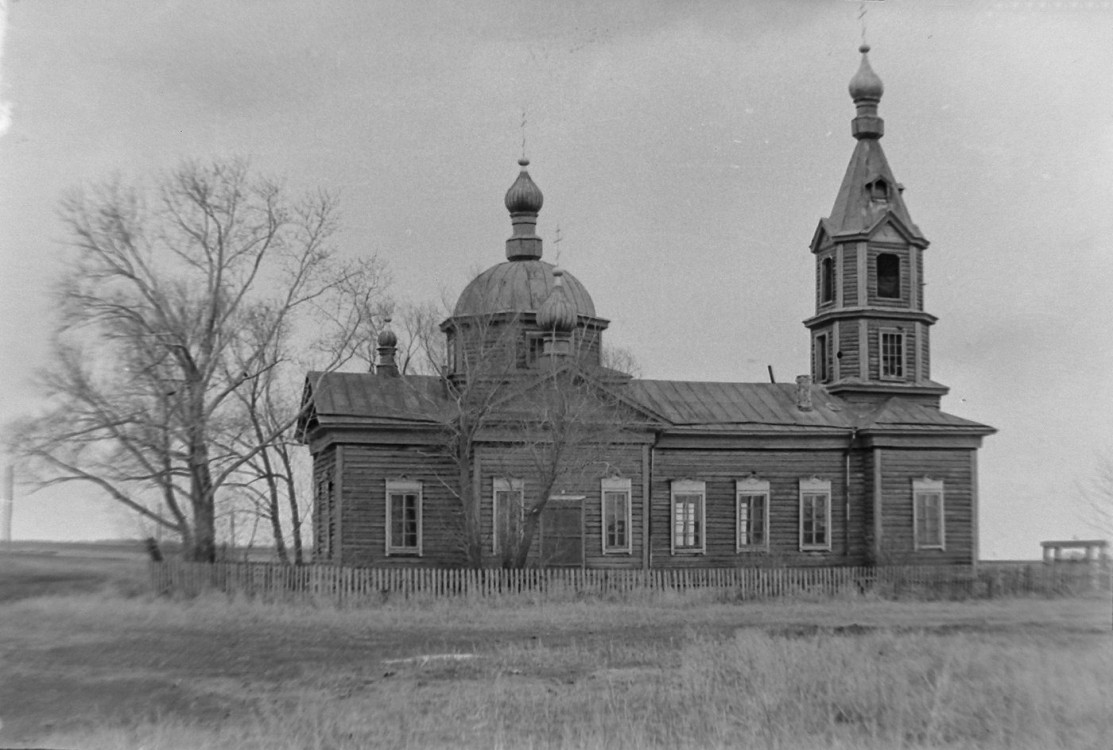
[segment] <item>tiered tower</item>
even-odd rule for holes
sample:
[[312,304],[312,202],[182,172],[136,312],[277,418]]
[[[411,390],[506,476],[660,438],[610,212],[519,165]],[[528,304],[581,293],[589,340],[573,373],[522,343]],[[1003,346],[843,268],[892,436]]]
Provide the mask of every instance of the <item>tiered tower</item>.
[[874,403],[899,395],[936,406],[948,389],[930,379],[929,329],[937,319],[925,311],[923,254],[929,243],[912,220],[903,199],[903,186],[895,180],[881,146],[885,123],[877,113],[884,86],[868,62],[869,45],[861,45],[861,66],[850,82],[849,91],[857,110],[850,130],[857,143],[830,216],[820,221],[810,246],[816,260],[816,313],[804,323],[811,333],[812,379],[850,401]]

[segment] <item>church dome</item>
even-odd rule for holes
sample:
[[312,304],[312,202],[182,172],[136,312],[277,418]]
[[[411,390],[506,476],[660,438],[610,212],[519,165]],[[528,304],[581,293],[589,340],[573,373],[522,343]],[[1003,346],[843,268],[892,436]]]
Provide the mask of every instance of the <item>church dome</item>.
[[564,292],[563,283],[564,270],[554,267],[553,272],[555,285],[552,292],[542,304],[537,313],[536,322],[543,330],[562,333],[568,333],[575,329],[577,321],[577,311]]
[[869,45],[864,44],[859,47],[862,58],[859,69],[850,81],[848,88],[853,101],[869,100],[878,101],[882,96],[884,89],[881,79],[873,70],[868,59]]
[[524,157],[517,162],[521,168],[519,176],[508,190],[504,202],[508,211],[512,213],[539,213],[543,204],[543,196],[540,190],[531,178],[526,168],[530,164],[529,160]]
[[[554,265],[541,260],[514,260],[500,263],[488,269],[471,281],[461,294],[453,312],[454,316],[489,315],[496,313],[536,313],[550,296],[555,286]],[[595,317],[595,308],[591,298],[583,284],[570,273],[563,271],[563,295],[577,316]]]

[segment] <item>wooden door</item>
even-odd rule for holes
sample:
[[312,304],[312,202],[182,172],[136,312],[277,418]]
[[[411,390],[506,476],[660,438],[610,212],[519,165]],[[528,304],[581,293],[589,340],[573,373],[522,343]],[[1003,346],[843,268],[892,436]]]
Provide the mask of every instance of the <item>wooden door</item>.
[[540,523],[540,566],[545,567],[582,567],[584,563],[583,520],[583,497],[551,497],[542,513]]

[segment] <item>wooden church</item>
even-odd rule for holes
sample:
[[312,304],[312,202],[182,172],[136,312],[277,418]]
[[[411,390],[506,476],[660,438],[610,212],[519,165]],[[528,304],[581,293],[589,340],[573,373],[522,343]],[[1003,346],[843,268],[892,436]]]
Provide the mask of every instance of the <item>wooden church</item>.
[[815,258],[815,314],[806,320],[813,372],[791,384],[641,380],[604,366],[602,340],[609,322],[597,314],[591,295],[576,278],[542,259],[542,240],[534,232],[543,197],[521,160],[521,171],[505,197],[513,228],[504,260],[478,275],[461,294],[451,317],[441,325],[449,357],[442,376],[400,375],[394,363],[396,336],[387,329],[379,336],[379,363],[373,373],[309,373],[300,432],[313,457],[315,558],[323,563],[363,566],[566,566],[636,568],[974,563],[978,555],[977,448],[993,428],[944,413],[939,402],[948,389],[931,379],[929,331],[937,319],[923,308],[925,237],[912,220],[880,144],[884,124],[877,110],[883,88],[862,45],[862,64],[848,87],[857,110],[850,129],[857,142],[830,216],[819,221],[810,246]]

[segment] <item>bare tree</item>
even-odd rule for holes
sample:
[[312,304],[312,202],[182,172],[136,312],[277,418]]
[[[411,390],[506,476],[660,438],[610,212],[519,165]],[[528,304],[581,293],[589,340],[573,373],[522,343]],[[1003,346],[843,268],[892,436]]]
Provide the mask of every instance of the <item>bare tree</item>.
[[[497,552],[504,567],[525,566],[542,515],[554,489],[603,466],[599,456],[627,435],[638,415],[610,389],[624,380],[619,372],[593,364],[586,352],[591,342],[579,337],[563,357],[542,356],[537,335],[527,335],[521,316],[507,313],[452,318],[444,326],[452,342],[448,353],[436,321],[435,306],[417,307],[418,316],[404,317],[399,336],[399,351],[417,352],[425,363],[445,362],[435,368],[445,374],[445,383],[430,409],[439,413],[440,437],[430,456],[453,468],[439,482],[458,501],[458,527],[452,530],[469,567],[484,565],[492,539],[482,522],[483,499],[477,469],[484,456],[499,455],[504,475],[521,478],[530,489],[517,507],[506,511]],[[613,381],[607,387],[600,379]]]
[[506,515],[495,520],[502,530],[498,553],[504,566],[518,568],[526,565],[535,541],[542,516],[555,493],[563,488],[581,486],[586,478],[607,474],[614,451],[624,445],[633,443],[632,434],[645,426],[645,417],[621,397],[621,384],[605,384],[599,381],[600,368],[587,365],[576,359],[550,361],[541,377],[518,387],[519,391],[499,406],[496,429],[502,439],[500,454],[504,474],[521,479],[520,507],[509,506],[498,511]]
[[[144,517],[179,534],[194,560],[214,560],[217,493],[295,423],[297,408],[244,427],[242,390],[264,394],[292,344],[313,335],[329,353],[315,363],[320,371],[332,370],[353,356],[367,337],[372,298],[381,289],[382,268],[374,259],[343,262],[332,243],[337,228],[334,197],[321,192],[290,200],[276,182],[252,177],[243,160],[187,163],[160,179],[153,191],[129,188],[116,181],[64,199],[61,214],[76,254],[57,289],[59,316],[49,365],[41,375],[47,409],[14,425],[8,436],[9,449],[35,470],[39,485],[89,482]],[[234,451],[228,435],[240,436]]]
[[1105,454],[1097,456],[1095,473],[1089,481],[1080,488],[1080,495],[1083,502],[1083,511],[1086,523],[1104,535],[1113,535],[1113,454]]

